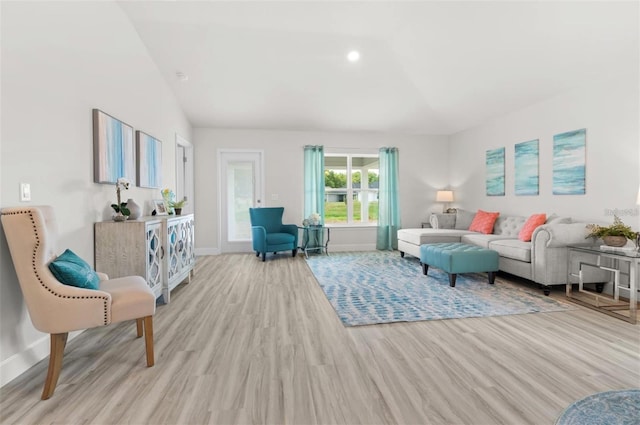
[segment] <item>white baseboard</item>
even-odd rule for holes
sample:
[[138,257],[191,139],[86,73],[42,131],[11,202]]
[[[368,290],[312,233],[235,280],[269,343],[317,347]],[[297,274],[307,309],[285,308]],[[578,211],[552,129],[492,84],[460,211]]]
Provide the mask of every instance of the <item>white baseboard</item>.
[[220,255],[221,254],[220,249],[216,248],[196,248],[195,251],[196,256],[218,255]]
[[[49,346],[50,336],[47,334],[31,344],[22,351],[11,356],[0,363],[0,387],[4,386],[41,361],[49,356]],[[78,331],[69,334],[68,342],[70,341],[84,331]],[[43,385],[47,374],[43,373],[42,380]]]
[[3,386],[11,381],[26,371],[40,361],[49,355],[49,342],[50,338],[48,334],[30,345],[22,351],[11,356],[0,363],[0,386]]

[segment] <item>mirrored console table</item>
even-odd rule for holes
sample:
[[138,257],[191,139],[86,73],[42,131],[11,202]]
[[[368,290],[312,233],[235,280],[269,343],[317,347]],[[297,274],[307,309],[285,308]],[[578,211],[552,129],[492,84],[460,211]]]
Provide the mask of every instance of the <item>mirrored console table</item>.
[[[572,301],[635,324],[637,320],[638,285],[640,261],[640,251],[633,249],[620,249],[605,247],[598,245],[569,245],[568,250],[568,266],[569,274],[566,289],[566,296]],[[612,294],[605,294],[595,291],[587,290],[584,286],[584,272],[587,267],[592,267],[610,272],[610,281],[613,285]],[[578,293],[573,292],[573,279],[577,279],[578,287]],[[621,292],[625,293],[626,297],[621,297]],[[571,269],[577,265],[577,270]]]
[[170,292],[182,282],[189,282],[195,265],[194,222],[193,214],[177,216],[152,216],[121,222],[116,222],[112,220],[95,223],[94,229],[95,239],[95,269],[108,275],[112,278],[133,275],[143,276],[157,298],[162,296],[164,303],[170,303]]

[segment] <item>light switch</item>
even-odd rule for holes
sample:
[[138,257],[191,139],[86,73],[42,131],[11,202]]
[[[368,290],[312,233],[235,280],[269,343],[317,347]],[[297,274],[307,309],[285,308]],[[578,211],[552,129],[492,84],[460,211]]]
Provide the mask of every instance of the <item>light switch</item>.
[[30,183],[20,183],[20,201],[25,202],[31,201]]

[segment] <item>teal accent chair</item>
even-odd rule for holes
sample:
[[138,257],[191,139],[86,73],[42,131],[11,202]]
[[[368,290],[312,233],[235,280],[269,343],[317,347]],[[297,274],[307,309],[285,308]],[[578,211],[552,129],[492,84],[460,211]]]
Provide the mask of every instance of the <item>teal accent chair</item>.
[[272,207],[268,208],[249,208],[252,231],[253,249],[258,257],[262,254],[262,261],[266,261],[266,253],[271,252],[275,253],[282,251],[291,250],[293,258],[296,256],[298,247],[298,226],[291,224],[282,224],[283,207]]

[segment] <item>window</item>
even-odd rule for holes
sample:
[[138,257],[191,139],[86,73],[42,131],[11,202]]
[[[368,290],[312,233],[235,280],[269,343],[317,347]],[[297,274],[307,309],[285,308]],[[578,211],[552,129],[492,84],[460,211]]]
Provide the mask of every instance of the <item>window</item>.
[[377,154],[335,154],[325,153],[325,194],[324,211],[326,224],[376,224],[378,217],[378,198],[379,160]]

